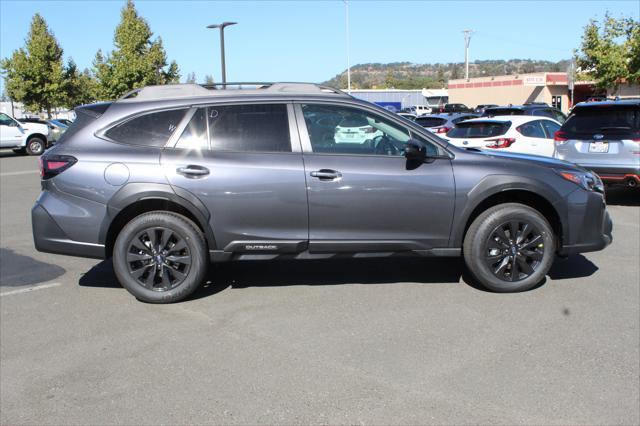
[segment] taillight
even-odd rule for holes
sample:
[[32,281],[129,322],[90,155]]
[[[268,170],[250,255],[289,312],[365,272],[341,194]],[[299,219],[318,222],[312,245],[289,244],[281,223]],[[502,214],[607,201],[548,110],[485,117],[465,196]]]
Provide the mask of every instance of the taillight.
[[376,131],[377,130],[373,127],[371,126],[367,126],[365,127],[364,128],[364,132],[367,133],[375,133]]
[[485,145],[485,147],[490,148],[496,149],[503,148],[507,148],[511,146],[512,144],[516,142],[516,138],[500,138],[496,139],[492,139],[487,141],[492,143]]
[[567,142],[568,140],[568,136],[566,132],[560,131],[556,131],[554,134],[554,141],[559,144],[563,144]]
[[433,130],[435,130],[435,133],[441,134],[443,133],[447,133],[452,128],[445,126],[439,126],[441,127],[437,127]]
[[61,173],[69,168],[78,161],[75,157],[64,155],[51,155],[49,156],[41,156],[39,159],[39,165],[41,178],[45,180],[49,179]]

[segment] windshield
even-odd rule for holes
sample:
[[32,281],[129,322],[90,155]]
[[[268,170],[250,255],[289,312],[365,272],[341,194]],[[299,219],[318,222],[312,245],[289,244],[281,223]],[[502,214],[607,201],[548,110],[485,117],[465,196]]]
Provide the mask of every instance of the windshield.
[[463,122],[456,125],[457,126],[447,133],[447,137],[456,138],[484,138],[498,136],[505,134],[511,125],[511,122]]

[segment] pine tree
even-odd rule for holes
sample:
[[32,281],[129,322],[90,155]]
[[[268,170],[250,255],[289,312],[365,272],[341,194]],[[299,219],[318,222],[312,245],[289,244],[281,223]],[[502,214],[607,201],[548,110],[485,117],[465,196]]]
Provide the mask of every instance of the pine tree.
[[167,66],[166,54],[160,36],[156,40],[151,40],[153,34],[146,20],[139,15],[132,0],[128,0],[121,12],[121,20],[115,31],[114,42],[115,50],[105,56],[99,49],[94,60],[94,70],[99,83],[99,94],[101,98],[106,99],[118,98],[130,90],[148,85],[173,83],[179,81],[179,71],[177,63],[173,61]]
[[45,110],[51,118],[51,110],[64,103],[65,72],[62,59],[63,51],[41,15],[37,13],[32,18],[30,30],[25,41],[25,47],[14,51],[11,57],[2,60],[0,67],[4,74],[7,94],[12,100],[21,102],[30,110],[37,112]]

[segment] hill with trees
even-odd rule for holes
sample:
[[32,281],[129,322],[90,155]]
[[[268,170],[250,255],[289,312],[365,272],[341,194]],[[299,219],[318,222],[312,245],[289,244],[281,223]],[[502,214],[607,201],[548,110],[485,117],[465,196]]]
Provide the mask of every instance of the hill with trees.
[[[386,63],[369,63],[356,65],[351,68],[351,81],[353,89],[384,89],[388,88],[403,89],[443,88],[449,79],[464,78],[464,63],[450,63],[418,64],[407,62]],[[569,59],[556,62],[527,59],[512,59],[508,60],[477,60],[469,64],[469,76],[473,77],[541,72],[549,72],[566,71],[570,63]],[[347,87],[347,74],[346,70],[322,84],[343,89]]]

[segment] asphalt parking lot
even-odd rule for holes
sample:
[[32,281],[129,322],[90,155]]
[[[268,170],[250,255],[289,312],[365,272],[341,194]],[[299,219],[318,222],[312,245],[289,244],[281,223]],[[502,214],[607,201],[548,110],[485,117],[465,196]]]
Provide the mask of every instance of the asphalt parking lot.
[[339,424],[452,424],[475,423],[530,424],[640,424],[640,192],[610,191],[609,207],[614,223],[614,243],[604,251],[557,260],[545,284],[527,293],[494,294],[466,285],[459,260],[380,260],[259,263],[223,265],[212,270],[209,284],[187,302],[161,306],[139,303],[118,285],[108,262],[37,253],[33,247],[29,211],[40,190],[35,158],[1,152],[0,163],[0,424],[145,424],[166,423],[281,424],[306,423]]

